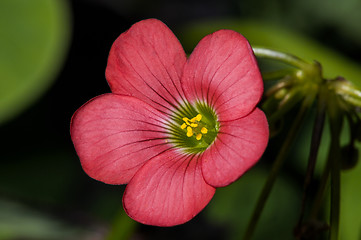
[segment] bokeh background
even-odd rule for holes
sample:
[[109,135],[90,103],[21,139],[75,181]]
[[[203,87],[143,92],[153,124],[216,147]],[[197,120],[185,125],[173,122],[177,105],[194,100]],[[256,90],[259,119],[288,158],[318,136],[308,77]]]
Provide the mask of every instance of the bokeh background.
[[[361,87],[361,2],[356,0],[337,1],[333,0],[173,0],[72,0],[0,0],[0,239],[83,239],[88,240],[109,239],[240,239],[260,191],[283,137],[283,133],[271,140],[265,155],[258,164],[238,181],[225,188],[218,189],[213,200],[201,213],[188,223],[170,228],[163,228],[141,225],[130,219],[123,211],[121,202],[124,186],[107,185],[89,178],[83,171],[72,145],[69,133],[70,118],[76,109],[93,97],[110,91],[104,76],[108,53],[114,40],[134,23],[145,18],[158,18],[167,24],[175,33],[189,54],[202,36],[222,28],[230,28],[238,31],[248,38],[253,46],[263,46],[289,52],[310,61],[317,60],[323,64],[325,77],[343,76]],[[310,112],[309,117],[292,149],[269,200],[253,239],[292,239],[292,232],[299,216],[303,179],[307,162],[314,113]],[[342,172],[341,239],[361,239],[361,169],[359,163],[354,169]],[[322,170],[330,135],[325,131],[322,142],[319,163],[316,168],[316,181]],[[285,121],[284,130],[293,119],[291,114]],[[262,69],[268,67],[265,63],[260,65]]]

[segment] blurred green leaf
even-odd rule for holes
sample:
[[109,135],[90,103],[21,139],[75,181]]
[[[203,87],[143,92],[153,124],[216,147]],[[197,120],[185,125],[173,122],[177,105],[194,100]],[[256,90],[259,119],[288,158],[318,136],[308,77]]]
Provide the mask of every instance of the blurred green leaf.
[[[247,0],[237,0],[239,10],[242,17],[251,17],[266,23],[274,23],[279,25],[288,26],[293,29],[301,29],[316,35],[326,35],[328,42],[338,45],[338,42],[342,42],[349,41],[353,44],[343,44],[343,48],[352,51],[354,46],[361,47],[361,30],[360,26],[361,18],[361,1],[357,0],[346,0],[342,1],[334,0],[305,0],[301,1],[297,0],[287,0],[289,1],[277,0],[272,1],[262,0],[255,1]],[[332,36],[336,36],[331,40]]]
[[25,205],[16,202],[0,199],[0,239],[6,240],[9,239],[49,239],[57,240],[66,239],[77,239],[76,236],[79,236],[82,230],[74,226],[70,226],[52,217],[37,210],[32,209]]
[[66,0],[2,0],[0,3],[0,114],[0,124],[5,121],[10,119],[23,110],[33,102],[50,86],[59,70],[65,57],[69,39],[70,18],[68,6]]
[[312,0],[307,0],[301,1],[293,0],[289,6],[293,6],[287,12],[287,18],[294,23],[301,23],[304,25],[313,25],[311,26],[319,25],[328,27],[332,27],[342,33],[344,37],[348,37],[360,46],[361,34],[360,21],[361,23],[361,2],[357,0],[346,0],[342,1],[332,0],[320,0],[316,1]]
[[[87,195],[87,191],[82,189],[87,187],[82,180],[84,174],[79,175],[81,169],[73,152],[62,151],[41,145],[42,150],[14,152],[11,156],[6,156],[0,168],[0,190],[1,196],[6,196],[10,199],[0,199],[0,240],[14,239],[61,240],[86,239],[103,240],[108,230],[108,220],[114,216],[113,208],[121,205],[120,192],[117,188],[112,192],[102,186],[100,191],[93,189],[92,195]],[[81,206],[76,207],[80,200]]]

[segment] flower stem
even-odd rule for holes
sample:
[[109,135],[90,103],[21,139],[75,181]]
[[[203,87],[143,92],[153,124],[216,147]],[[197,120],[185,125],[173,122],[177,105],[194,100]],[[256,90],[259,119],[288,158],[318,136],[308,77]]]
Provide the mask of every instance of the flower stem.
[[316,219],[318,215],[323,202],[327,186],[328,186],[329,178],[331,167],[331,163],[330,156],[328,156],[328,159],[325,166],[321,176],[320,182],[318,188],[317,194],[314,200],[310,214],[310,219]]
[[288,54],[281,52],[269,49],[254,47],[253,46],[253,50],[256,57],[265,58],[267,58],[280,61],[300,69],[306,69],[309,64],[297,57],[290,54]]
[[261,194],[258,199],[256,206],[253,212],[250,220],[248,225],[243,240],[249,240],[251,239],[263,209],[271,191],[277,177],[280,169],[286,157],[292,143],[302,123],[306,113],[313,101],[314,96],[309,96],[304,99],[302,105],[284,142],[277,157],[274,162],[270,173],[262,190]]
[[310,219],[316,219],[322,204],[327,184],[329,180],[330,172],[331,174],[331,204],[330,227],[330,233],[329,240],[338,240],[339,232],[340,200],[340,152],[339,137],[339,133],[334,132],[334,136],[331,132],[331,144],[329,149],[328,158],[325,168],[322,175],[320,184],[310,215]]
[[109,240],[130,239],[136,228],[136,222],[129,218],[126,214],[122,206],[116,214],[111,227],[110,226],[109,232],[106,237],[107,238],[104,239]]
[[332,160],[331,177],[331,207],[330,226],[331,224],[330,240],[337,240],[338,238],[339,225],[340,205],[340,157],[339,159],[340,153],[339,138],[333,137],[331,137],[331,151],[330,155]]
[[311,143],[309,156],[308,163],[304,185],[304,190],[302,198],[301,207],[301,212],[299,218],[298,225],[296,226],[295,233],[296,235],[299,234],[302,227],[302,223],[304,215],[305,207],[310,184],[313,176],[314,170],[316,164],[318,152],[320,146],[323,129],[325,120],[326,107],[326,103],[325,94],[319,93],[319,95],[316,119],[313,129]]
[[329,154],[331,165],[331,203],[330,226],[331,227],[330,234],[330,240],[338,240],[339,230],[340,204],[340,172],[341,166],[340,162],[341,158],[340,137],[342,126],[342,119],[340,111],[337,107],[336,103],[337,99],[336,95],[329,97],[328,111],[330,120],[331,139],[331,143],[330,147]]

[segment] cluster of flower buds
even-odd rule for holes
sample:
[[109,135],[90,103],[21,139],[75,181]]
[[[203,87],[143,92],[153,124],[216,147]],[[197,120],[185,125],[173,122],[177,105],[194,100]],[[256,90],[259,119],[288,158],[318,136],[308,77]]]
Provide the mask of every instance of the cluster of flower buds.
[[[260,199],[266,199],[273,185],[290,146],[296,135],[297,130],[301,127],[303,120],[310,109],[316,107],[316,116],[311,139],[311,144],[308,161],[307,171],[305,175],[304,190],[300,218],[294,232],[296,239],[302,239],[311,232],[314,237],[321,232],[330,229],[330,239],[338,239],[338,234],[340,210],[340,171],[354,168],[358,161],[358,151],[356,143],[361,141],[361,117],[360,113],[361,101],[361,90],[349,81],[341,77],[330,79],[324,77],[321,64],[317,62],[309,63],[292,55],[268,49],[253,48],[255,55],[260,59],[269,59],[278,63],[287,64],[276,70],[270,71],[262,74],[265,83],[266,89],[262,103],[262,107],[268,118],[271,136],[277,134],[283,125],[282,124],[287,117],[291,116],[293,123],[287,134],[286,138],[274,163],[271,172],[261,193]],[[328,118],[331,138],[327,160],[323,173],[320,179],[317,194],[313,197],[311,211],[307,220],[304,221],[306,196],[312,179],[326,118]],[[328,184],[330,182],[330,216],[329,225],[326,220],[317,219]],[[260,200],[256,207],[244,239],[249,239],[257,222],[259,213],[263,208],[266,200]],[[341,146],[341,138],[343,129],[348,129],[349,140],[346,145]],[[321,223],[322,228],[316,227],[311,222]],[[298,111],[297,115],[293,116],[293,113]]]
[[321,64],[317,62],[309,63],[292,55],[268,49],[254,48],[255,56],[262,58],[267,58],[281,61],[289,66],[284,69],[263,73],[263,79],[266,81],[276,81],[273,85],[269,87],[265,93],[265,97],[261,107],[267,115],[271,130],[271,134],[275,134],[279,131],[284,115],[303,102],[303,107],[311,107],[316,100],[321,101],[327,111],[329,117],[340,117],[341,121],[346,120],[348,124],[343,125],[348,126],[350,139],[347,145],[342,148],[342,169],[348,169],[354,167],[358,159],[358,150],[355,145],[357,141],[361,141],[361,90],[351,82],[341,77],[337,77],[333,79],[327,79],[323,77]]

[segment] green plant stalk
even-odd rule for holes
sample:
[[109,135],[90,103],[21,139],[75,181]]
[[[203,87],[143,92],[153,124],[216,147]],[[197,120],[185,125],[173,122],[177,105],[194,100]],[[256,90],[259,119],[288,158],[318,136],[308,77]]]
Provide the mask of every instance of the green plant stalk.
[[252,237],[259,219],[276,179],[290,148],[301,126],[307,111],[313,103],[314,96],[309,96],[304,99],[302,105],[284,142],[277,157],[274,162],[272,168],[260,195],[256,204],[256,206],[253,212],[246,230],[245,234],[243,238],[245,240],[250,240]]
[[136,230],[137,224],[136,222],[128,217],[123,208],[124,207],[120,207],[119,211],[116,213],[111,226],[105,240],[114,240],[125,239],[123,240],[131,239],[131,237],[135,230]]
[[321,91],[319,95],[317,110],[317,113],[313,129],[311,143],[309,156],[308,163],[304,185],[304,192],[302,197],[301,208],[298,224],[296,228],[296,232],[301,229],[304,215],[305,207],[306,202],[310,184],[313,176],[316,163],[322,135],[325,119],[326,107],[326,103],[325,94]]
[[331,203],[330,226],[330,240],[338,240],[339,230],[340,204],[340,182],[341,156],[340,139],[340,135],[342,127],[342,118],[340,110],[338,108],[337,100],[337,96],[329,94],[332,96],[329,96],[328,110],[330,121],[331,139],[331,143],[329,153],[331,164]]
[[329,148],[328,159],[322,175],[320,184],[310,215],[310,219],[316,219],[324,196],[327,184],[329,180],[329,176],[331,175],[331,199],[330,222],[330,229],[329,240],[338,240],[339,230],[340,206],[340,176],[341,162],[340,164],[341,156],[340,137],[342,126],[342,113],[339,108],[338,97],[335,93],[328,91],[327,85],[323,85],[322,89],[325,94],[325,99],[327,99],[327,103],[326,110],[330,120],[331,143]]
[[269,49],[261,48],[257,47],[253,47],[253,50],[256,57],[265,58],[280,61],[287,64],[297,68],[303,69],[307,69],[309,66],[309,64],[301,59],[297,57],[290,54],[285,53]]
[[310,214],[310,219],[317,219],[320,209],[324,200],[325,192],[326,192],[326,188],[328,185],[331,168],[331,159],[329,155],[328,158],[328,159],[322,173],[321,178],[316,196],[314,201],[312,207]]
[[331,171],[331,209],[330,224],[331,228],[330,233],[330,240],[338,240],[339,225],[340,205],[340,155],[339,134],[333,137],[331,133],[331,139],[330,154],[332,166]]
[[331,144],[329,150],[328,156],[328,160],[325,167],[322,175],[320,184],[319,189],[312,208],[310,216],[311,219],[316,219],[322,204],[327,184],[329,181],[329,177],[331,173],[331,203],[330,226],[330,231],[329,240],[338,240],[339,230],[340,204],[340,149],[339,140],[340,134],[335,132],[335,135],[331,136]]

